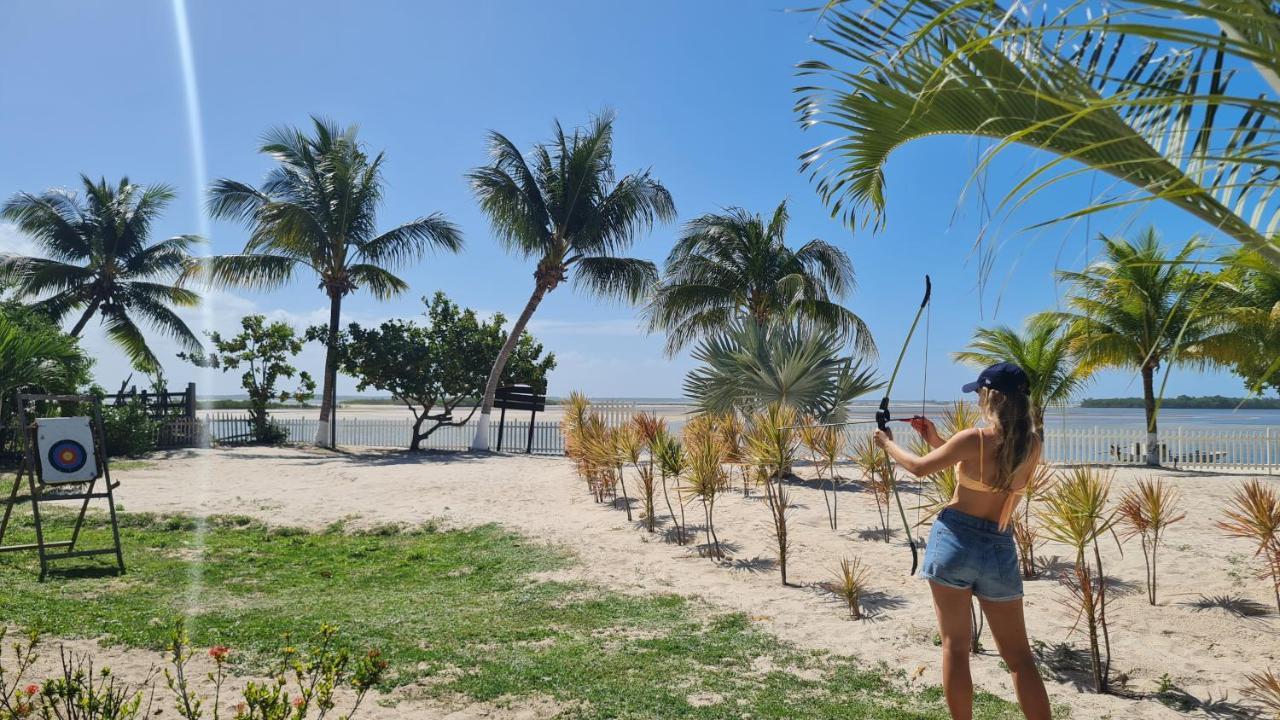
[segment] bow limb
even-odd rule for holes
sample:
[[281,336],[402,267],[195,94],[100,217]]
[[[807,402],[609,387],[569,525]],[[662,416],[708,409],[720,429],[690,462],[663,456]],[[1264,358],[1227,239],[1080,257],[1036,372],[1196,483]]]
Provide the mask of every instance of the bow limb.
[[[888,432],[888,424],[892,419],[889,407],[892,388],[904,357],[919,322],[931,298],[931,280],[926,273],[924,296],[911,325],[898,356],[875,417],[875,422],[880,430]],[[918,567],[918,549],[915,542],[913,532],[908,522],[898,490],[893,461],[885,452],[885,470],[889,475],[892,490],[912,555],[911,575],[914,576]]]

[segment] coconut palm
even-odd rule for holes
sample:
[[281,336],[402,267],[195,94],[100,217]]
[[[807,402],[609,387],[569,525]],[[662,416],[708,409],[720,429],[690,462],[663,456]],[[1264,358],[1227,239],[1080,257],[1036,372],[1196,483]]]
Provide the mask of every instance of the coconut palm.
[[667,333],[667,353],[672,355],[696,340],[718,334],[727,324],[746,316],[758,322],[795,318],[837,331],[853,341],[860,354],[874,355],[874,340],[862,319],[838,302],[856,287],[853,265],[843,250],[816,238],[796,248],[787,247],[785,233],[789,217],[785,201],[780,203],[768,219],[736,207],[719,214],[707,214],[690,221],[667,259],[663,279],[646,308],[650,329]]
[[1194,238],[1171,256],[1166,254],[1154,229],[1146,229],[1134,243],[1121,238],[1103,236],[1104,257],[1081,272],[1059,271],[1059,276],[1073,285],[1067,301],[1068,311],[1045,314],[1052,321],[1069,325],[1072,349],[1078,357],[1082,374],[1109,367],[1137,370],[1142,378],[1148,443],[1146,461],[1149,466],[1160,464],[1157,429],[1157,396],[1154,373],[1164,365],[1204,367],[1209,363],[1226,359],[1234,343],[1229,328],[1223,329],[1215,316],[1214,290],[1206,276],[1187,267],[1200,245]]
[[886,203],[886,165],[892,152],[914,140],[946,134],[989,138],[993,145],[974,171],[977,176],[1011,146],[1029,147],[1052,156],[1019,176],[992,214],[1013,210],[1063,180],[1096,170],[1134,189],[1132,194],[1109,192],[1055,221],[1158,199],[1172,203],[1255,251],[1272,264],[1280,265],[1280,247],[1273,234],[1280,214],[1280,199],[1274,193],[1280,174],[1273,157],[1280,111],[1280,13],[1274,5],[1253,0],[1193,3],[1145,0],[1105,4],[1080,1],[1047,6],[1038,14],[1024,5],[990,0],[832,0],[821,12],[827,31],[816,40],[835,59],[802,64],[808,79],[797,105],[803,125],[834,134],[803,158],[831,211],[854,225],[881,227]]
[[311,135],[299,128],[283,127],[267,131],[259,150],[277,162],[260,187],[229,179],[217,179],[210,189],[208,208],[213,217],[241,222],[251,230],[241,254],[210,257],[195,268],[213,283],[263,289],[284,286],[302,272],[314,273],[329,302],[325,366],[317,444],[333,445],[330,420],[335,402],[338,340],[343,298],[361,288],[383,300],[407,290],[407,284],[388,269],[409,264],[431,249],[459,252],[463,243],[459,229],[438,212],[377,233],[377,211],[382,199],[384,153],[369,156],[358,139],[356,125],[342,128],[328,120],[312,117]]
[[1280,266],[1271,264],[1256,253],[1242,250],[1231,254],[1221,260],[1226,266],[1217,278],[1216,286],[1222,296],[1222,319],[1233,331],[1229,337],[1238,344],[1231,353],[1230,363],[1235,373],[1244,379],[1251,392],[1261,392],[1265,387],[1280,392],[1280,357],[1276,357],[1275,348],[1280,347]]
[[468,176],[482,211],[487,215],[496,234],[507,250],[536,261],[533,292],[514,324],[487,381],[472,449],[488,450],[488,423],[499,379],[516,342],[544,297],[571,276],[576,286],[597,296],[639,301],[657,281],[657,267],[650,261],[619,256],[640,235],[656,222],[674,219],[676,210],[668,190],[646,170],[615,179],[613,160],[613,114],[605,113],[593,119],[590,127],[567,134],[557,121],[551,143],[536,145],[527,160],[507,137],[492,131],[488,139],[492,164],[475,169]]
[[1087,379],[1071,351],[1071,339],[1063,325],[1051,317],[1034,316],[1028,319],[1021,330],[1006,326],[977,329],[967,349],[953,354],[955,360],[977,367],[986,367],[999,362],[1013,362],[1027,373],[1030,383],[1030,403],[1033,422],[1037,433],[1043,435],[1045,411],[1048,407],[1066,405]]
[[862,360],[840,353],[842,345],[838,330],[792,321],[775,321],[762,325],[750,318],[737,322],[721,333],[703,339],[694,350],[692,358],[704,364],[689,373],[684,384],[684,393],[705,411],[713,413],[739,412],[749,414],[775,403],[790,407],[799,414],[818,418],[823,422],[838,422],[844,419],[847,404],[855,398],[879,388],[871,369],[864,367]]
[[59,323],[71,313],[79,313],[69,335],[77,338],[95,314],[101,317],[108,337],[125,351],[135,367],[150,373],[160,367],[160,362],[147,343],[138,320],[177,340],[186,350],[199,351],[200,341],[173,309],[198,305],[199,295],[183,286],[181,274],[191,261],[190,249],[202,240],[194,235],[179,235],[153,243],[150,237],[152,226],[176,195],[168,185],[137,186],[124,177],[114,185],[80,176],[83,196],[71,190],[52,189],[40,194],[19,192],[0,207],[0,217],[13,222],[42,249],[47,257],[0,256],[0,274],[6,278],[15,297],[35,301],[32,305]]
[[25,388],[42,388],[48,390],[57,390],[88,368],[88,363],[75,338],[58,332],[52,327],[36,329],[0,314],[0,405],[12,398],[14,393]]

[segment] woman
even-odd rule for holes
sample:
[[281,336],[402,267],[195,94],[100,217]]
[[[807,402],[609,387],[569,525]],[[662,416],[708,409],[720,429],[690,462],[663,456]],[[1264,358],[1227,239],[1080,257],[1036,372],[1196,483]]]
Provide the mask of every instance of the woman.
[[876,431],[875,440],[900,466],[919,478],[958,464],[957,485],[953,498],[937,517],[931,531],[920,576],[929,581],[939,622],[943,651],[943,689],[953,719],[972,720],[973,687],[969,669],[971,641],[971,595],[978,598],[999,651],[1012,676],[1021,709],[1028,720],[1050,720],[1050,706],[1028,642],[1023,613],[1023,590],[1016,549],[1010,525],[1013,513],[1039,460],[1042,440],[1035,434],[1029,412],[1027,375],[1012,363],[1001,363],[985,369],[976,381],[963,386],[964,392],[977,392],[986,427],[963,430],[944,442],[931,421],[915,417],[910,424],[934,449],[922,458],[894,443],[892,433]]

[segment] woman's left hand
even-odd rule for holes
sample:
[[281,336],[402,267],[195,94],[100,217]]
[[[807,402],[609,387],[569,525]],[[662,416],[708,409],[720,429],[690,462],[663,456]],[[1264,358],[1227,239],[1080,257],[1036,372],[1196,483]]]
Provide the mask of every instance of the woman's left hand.
[[893,441],[893,437],[891,431],[878,429],[874,431],[873,440],[876,445],[881,448],[885,448],[887,444]]

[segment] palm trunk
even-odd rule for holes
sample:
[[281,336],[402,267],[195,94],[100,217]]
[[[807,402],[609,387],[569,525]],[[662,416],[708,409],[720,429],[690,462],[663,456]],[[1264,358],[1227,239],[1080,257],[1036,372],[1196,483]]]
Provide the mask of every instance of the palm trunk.
[[330,314],[327,333],[327,342],[324,375],[322,389],[322,401],[315,445],[332,448],[336,445],[336,434],[332,432],[331,426],[336,399],[337,349],[340,328],[341,294],[330,290]]
[[90,304],[72,329],[69,334],[72,337],[78,337],[79,335],[98,308],[101,301],[100,299],[94,299]]
[[548,290],[545,284],[538,282],[534,291],[521,314],[517,319],[501,349],[486,383],[476,431],[471,447],[472,451],[489,451],[489,420],[498,384],[507,363],[528,322]]
[[1146,465],[1156,467],[1160,465],[1160,457],[1158,441],[1154,385],[1154,376],[1155,368],[1148,363],[1141,369],[1143,382],[1145,415],[1147,424],[1147,442]]

